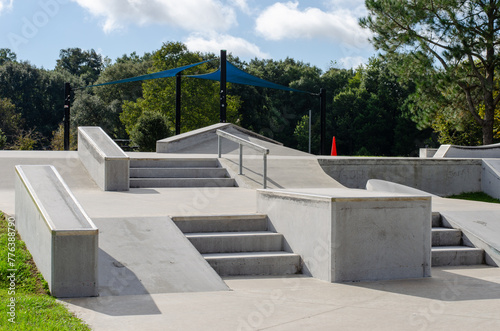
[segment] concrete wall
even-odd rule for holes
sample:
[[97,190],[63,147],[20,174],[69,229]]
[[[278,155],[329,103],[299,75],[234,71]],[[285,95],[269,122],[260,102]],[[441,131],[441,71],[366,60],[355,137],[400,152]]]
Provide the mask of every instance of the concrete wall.
[[431,256],[431,197],[395,194],[344,189],[302,189],[293,191],[275,190],[258,190],[257,211],[268,215],[271,228],[283,234],[285,239],[285,246],[288,250],[301,255],[303,262],[303,272],[319,279],[333,282],[378,280],[429,277]]
[[408,158],[382,158],[348,157],[344,158],[326,157],[319,157],[318,161],[325,172],[345,186],[351,188],[365,188],[368,179],[379,179],[397,183],[411,187],[440,196],[447,196],[461,193],[482,191],[481,179],[482,171],[482,160],[478,159],[430,159]]
[[31,253],[38,268],[47,282],[52,295],[59,297],[75,297],[98,296],[97,272],[98,252],[98,230],[76,200],[53,166],[16,166],[15,191],[15,211],[16,227]]
[[482,160],[482,175],[481,179],[482,187],[483,192],[495,198],[500,199],[500,160],[495,160],[489,159],[491,160]]
[[78,156],[90,175],[101,189],[105,191],[125,191],[129,190],[129,183],[130,159],[112,139],[99,127],[78,127]]

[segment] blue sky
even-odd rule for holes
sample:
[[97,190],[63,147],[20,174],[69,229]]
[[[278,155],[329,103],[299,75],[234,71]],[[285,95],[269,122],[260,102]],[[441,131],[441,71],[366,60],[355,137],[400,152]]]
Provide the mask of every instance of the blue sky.
[[363,0],[297,0],[293,1],[221,0],[0,0],[0,48],[9,48],[17,54],[19,60],[26,60],[39,67],[53,70],[61,49],[76,47],[95,50],[113,60],[124,54],[151,52],[160,48],[163,42],[178,41],[185,43],[191,51],[212,52],[218,54],[221,48],[247,61],[256,57],[278,60],[290,57],[326,70],[333,60],[337,62],[336,66],[350,68],[365,62],[376,53],[368,40],[370,33],[357,25],[358,18],[367,15]]

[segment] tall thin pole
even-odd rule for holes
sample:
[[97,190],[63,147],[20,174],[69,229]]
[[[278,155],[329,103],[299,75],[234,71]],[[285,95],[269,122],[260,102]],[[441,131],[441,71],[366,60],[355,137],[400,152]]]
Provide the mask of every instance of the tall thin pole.
[[311,119],[312,115],[312,111],[310,108],[309,113],[309,140],[308,149],[308,153],[311,154],[311,127],[312,121]]
[[176,100],[175,104],[176,110],[176,118],[175,127],[176,135],[179,135],[181,131],[181,85],[182,81],[181,78],[181,74],[179,71],[176,76]]
[[64,149],[65,151],[69,151],[70,147],[70,108],[71,92],[71,88],[70,83],[65,83],[64,106]]
[[326,148],[326,89],[322,88],[321,87],[319,97],[320,95],[320,127],[321,125],[320,134],[320,154],[323,155],[327,155]]
[[226,110],[227,106],[226,97],[226,85],[227,77],[226,54],[226,50],[221,50],[220,61],[220,122],[225,124],[226,120]]

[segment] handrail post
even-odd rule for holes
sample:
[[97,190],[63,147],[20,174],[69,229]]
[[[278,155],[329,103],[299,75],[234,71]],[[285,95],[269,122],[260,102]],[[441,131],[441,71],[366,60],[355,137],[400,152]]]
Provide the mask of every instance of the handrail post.
[[267,155],[265,152],[263,155],[264,166],[263,167],[263,188],[266,189],[267,187]]
[[221,158],[222,148],[221,144],[222,144],[221,140],[221,136],[219,134],[218,137],[218,158]]
[[239,147],[239,175],[241,175],[243,174],[242,169],[243,171],[243,146],[240,142]]

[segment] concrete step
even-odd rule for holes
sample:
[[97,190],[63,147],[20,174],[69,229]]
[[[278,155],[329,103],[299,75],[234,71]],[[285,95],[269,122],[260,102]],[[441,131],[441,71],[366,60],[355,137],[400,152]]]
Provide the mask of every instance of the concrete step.
[[144,168],[130,168],[130,178],[229,178],[229,174],[225,168],[148,168],[142,167]]
[[240,253],[229,253],[203,254],[206,260],[219,275],[224,276],[253,275],[283,275],[300,273],[301,269],[300,256],[296,254],[281,251],[279,252]]
[[432,227],[442,227],[442,221],[441,214],[438,212],[432,212]]
[[444,246],[440,247],[432,247],[432,267],[441,266],[446,266],[469,265],[475,265],[484,264],[484,252],[482,249],[470,247],[462,246]]
[[159,158],[157,159],[151,158],[149,159],[130,159],[130,167],[133,168],[216,168],[220,167],[217,158]]
[[267,216],[262,214],[242,214],[240,215],[222,215],[200,216],[171,217],[172,219],[182,232],[187,233],[218,232],[232,232],[255,231],[267,231]]
[[282,234],[265,231],[261,231],[257,232],[227,232],[205,233],[185,233],[186,236],[197,250],[202,254],[211,253],[227,253],[250,252],[262,252],[281,251],[282,249],[283,238]]
[[136,188],[169,187],[232,187],[236,186],[236,181],[232,178],[130,178],[130,188]]
[[432,247],[441,246],[460,246],[462,242],[462,234],[461,230],[455,229],[446,228],[438,227],[432,227]]

